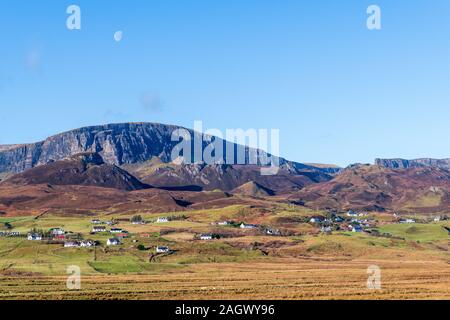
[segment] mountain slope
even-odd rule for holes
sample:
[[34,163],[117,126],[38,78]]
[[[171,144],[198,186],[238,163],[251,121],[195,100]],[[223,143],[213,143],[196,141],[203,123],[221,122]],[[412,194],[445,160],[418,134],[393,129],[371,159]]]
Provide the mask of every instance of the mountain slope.
[[[0,146],[0,173],[7,172],[19,173],[36,166],[53,161],[62,160],[70,156],[81,153],[90,152],[99,153],[106,163],[118,165],[141,163],[150,160],[155,157],[159,158],[163,163],[171,163],[171,154],[174,147],[179,144],[179,140],[172,141],[172,134],[178,130],[184,130],[190,134],[192,139],[196,138],[203,142],[202,151],[206,148],[213,137],[205,135],[178,126],[150,123],[123,123],[81,128],[56,135],[38,143]],[[280,158],[280,165],[286,166],[293,172],[305,169],[328,173],[332,169],[312,167]],[[225,150],[238,149],[243,149],[245,153],[245,164],[249,164],[249,152],[254,149],[244,148],[234,143],[225,142]],[[258,156],[265,156],[265,152],[257,150]],[[223,140],[217,138],[218,141],[223,143]]]
[[3,182],[7,184],[24,185],[37,185],[41,184],[58,185],[78,185],[111,188],[128,191],[144,189],[147,186],[124,170],[114,165],[105,164],[103,160],[98,154],[92,153],[86,153],[73,156],[65,160],[51,162],[45,165],[38,166],[19,174],[15,175]]
[[212,191],[218,189],[225,191],[230,191],[248,182],[253,181],[261,185],[278,193],[286,193],[298,190],[308,185],[316,183],[330,180],[331,176],[320,171],[310,170],[296,170],[293,172],[284,166],[280,170],[277,175],[267,176],[261,175],[260,167],[252,165],[208,165],[201,163],[186,165],[169,164],[159,163],[154,160],[142,164],[128,165],[122,166],[129,172],[145,183],[161,188],[182,189],[195,191],[196,190],[205,190]]
[[[340,169],[333,166],[314,166],[288,161],[279,157],[280,170],[279,174],[274,176],[261,176],[261,161],[257,165],[251,164],[250,157],[254,150],[258,156],[258,160],[267,155],[264,151],[252,149],[176,126],[150,123],[125,123],[81,128],[63,133],[50,137],[44,141],[32,144],[12,145],[0,146],[0,181],[15,174],[56,161],[64,160],[76,154],[85,153],[98,153],[106,164],[121,167],[145,183],[162,188],[192,190],[211,190],[220,189],[224,191],[230,191],[247,182],[254,181],[265,187],[278,192],[290,192],[300,189],[309,184],[330,180]],[[207,148],[212,139],[221,142],[224,148],[224,154],[233,149],[236,163],[238,150],[243,152],[244,164],[235,165],[216,164],[208,165],[198,160],[193,164],[177,163],[171,159],[172,151],[179,141],[172,141],[172,134],[178,130],[183,130],[191,135],[191,139],[197,139],[204,142],[201,146],[203,151]]]
[[355,209],[374,211],[381,211],[390,210],[412,212],[442,212],[450,210],[450,172],[444,169],[432,167],[422,167],[403,169],[392,169],[379,166],[367,165],[358,165],[347,168],[340,174],[330,181],[306,187],[290,199],[300,201],[313,208],[328,209],[338,209],[342,210]]
[[273,191],[260,185],[259,184],[252,181],[251,181],[239,187],[234,190],[233,191],[234,194],[238,194],[247,196],[256,197],[260,197],[262,198],[274,195]]

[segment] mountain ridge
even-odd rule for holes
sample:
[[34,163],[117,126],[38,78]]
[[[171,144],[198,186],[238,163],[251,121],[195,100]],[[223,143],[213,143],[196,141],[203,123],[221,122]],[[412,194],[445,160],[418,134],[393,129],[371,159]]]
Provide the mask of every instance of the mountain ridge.
[[[120,166],[126,164],[140,163],[150,160],[154,157],[158,157],[162,162],[167,163],[171,162],[171,152],[180,141],[172,141],[172,133],[178,129],[188,130],[192,137],[197,137],[203,141],[202,150],[206,148],[211,137],[193,130],[178,126],[156,123],[134,122],[132,123],[120,123],[83,127],[53,135],[42,141],[27,144],[5,145],[0,145],[0,173],[20,173],[28,169],[53,161],[62,160],[72,155],[86,152],[99,153],[106,163]],[[280,157],[280,165],[287,167],[290,171],[307,170],[318,171],[332,175],[340,170],[336,168],[322,168],[310,166],[301,163],[289,161]],[[235,143],[220,139],[227,148],[237,148],[242,147]],[[254,149],[244,146],[246,163],[249,162],[249,152]],[[271,155],[261,150],[257,150],[258,155]]]

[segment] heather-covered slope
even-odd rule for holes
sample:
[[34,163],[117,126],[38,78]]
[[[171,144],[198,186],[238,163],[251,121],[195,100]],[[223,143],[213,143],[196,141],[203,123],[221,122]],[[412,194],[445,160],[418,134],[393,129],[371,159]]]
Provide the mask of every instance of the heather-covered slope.
[[144,189],[148,187],[130,174],[124,170],[114,165],[106,164],[98,154],[92,153],[86,153],[73,156],[65,160],[51,162],[45,165],[38,166],[19,174],[13,176],[5,181],[4,184],[27,185],[37,185],[41,184],[58,185],[74,185],[91,186],[123,190],[127,191]]
[[388,210],[412,212],[448,212],[450,208],[450,172],[444,169],[433,167],[422,167],[396,170],[378,166],[368,165],[356,165],[346,169],[331,181],[309,186],[292,196],[291,200],[301,201],[313,208],[346,210],[351,209],[357,209],[375,211],[383,211]]

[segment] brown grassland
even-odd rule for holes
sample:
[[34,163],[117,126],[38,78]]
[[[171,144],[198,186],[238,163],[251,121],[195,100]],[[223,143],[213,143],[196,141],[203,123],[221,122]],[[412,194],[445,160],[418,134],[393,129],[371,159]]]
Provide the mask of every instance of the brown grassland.
[[[295,259],[281,259],[273,262],[244,263],[204,264],[192,266],[182,270],[154,275],[94,275],[82,277],[81,291],[71,291],[66,288],[66,277],[46,276],[2,276],[0,284],[0,299],[165,299],[273,299],[277,300],[294,299],[449,299],[450,277],[450,269],[448,264],[439,261],[425,262],[398,260],[394,261],[343,261],[320,259],[301,260]],[[366,270],[370,264],[380,265],[382,272],[382,290],[368,290],[366,284],[367,277]]]

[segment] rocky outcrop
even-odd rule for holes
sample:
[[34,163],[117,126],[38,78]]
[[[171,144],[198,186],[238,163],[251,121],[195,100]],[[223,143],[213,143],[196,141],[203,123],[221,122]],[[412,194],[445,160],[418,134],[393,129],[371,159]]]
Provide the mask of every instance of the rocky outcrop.
[[410,160],[400,159],[376,159],[375,164],[382,167],[393,169],[405,169],[409,168],[430,167],[434,167],[444,169],[450,169],[450,159],[441,159],[423,158],[421,159]]

